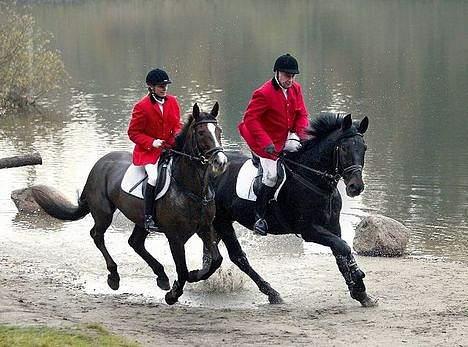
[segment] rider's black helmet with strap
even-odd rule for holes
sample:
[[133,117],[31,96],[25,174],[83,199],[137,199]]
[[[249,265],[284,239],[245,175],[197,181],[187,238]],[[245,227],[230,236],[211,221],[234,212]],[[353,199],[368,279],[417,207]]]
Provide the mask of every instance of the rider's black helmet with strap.
[[296,59],[288,53],[283,55],[282,55],[276,59],[273,70],[274,72],[279,71],[287,73],[295,74],[299,74],[298,63]]
[[164,84],[168,84],[172,83],[168,75],[164,70],[160,69],[157,68],[150,71],[149,72],[146,77],[146,83],[151,86],[159,85]]

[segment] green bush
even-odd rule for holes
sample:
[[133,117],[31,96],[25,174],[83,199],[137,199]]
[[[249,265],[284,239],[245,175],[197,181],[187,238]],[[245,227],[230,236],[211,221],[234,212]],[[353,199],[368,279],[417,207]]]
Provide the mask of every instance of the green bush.
[[32,15],[27,13],[20,14],[4,2],[0,2],[0,58],[0,109],[1,113],[13,108],[26,108],[35,104],[38,99],[50,91],[58,87],[60,83],[68,78],[59,52],[49,48],[51,35],[38,28]]

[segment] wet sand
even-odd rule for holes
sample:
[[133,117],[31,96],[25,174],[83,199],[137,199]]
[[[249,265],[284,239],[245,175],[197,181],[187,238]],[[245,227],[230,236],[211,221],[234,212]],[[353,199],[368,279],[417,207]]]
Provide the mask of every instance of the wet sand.
[[[225,308],[194,307],[184,304],[171,306],[149,300],[144,295],[114,294],[88,294],[79,286],[70,281],[57,280],[53,269],[17,257],[13,254],[0,255],[0,324],[65,326],[78,323],[99,322],[112,331],[148,346],[167,345],[323,345],[395,346],[422,345],[468,346],[468,269],[465,263],[440,260],[405,258],[395,259],[359,257],[358,262],[367,273],[366,284],[370,293],[380,298],[379,307],[365,309],[349,297],[332,257],[325,255],[313,255],[308,257],[313,261],[298,267],[307,266],[307,270],[297,269],[301,276],[288,285],[298,289],[284,297],[286,303],[281,305],[269,305],[263,295],[252,295],[252,308],[234,308],[229,303],[230,298],[241,294],[231,293],[225,300]],[[270,273],[264,275],[274,287],[275,275]],[[248,280],[245,289],[257,293]],[[289,270],[282,267],[282,261],[277,263],[278,271]]]

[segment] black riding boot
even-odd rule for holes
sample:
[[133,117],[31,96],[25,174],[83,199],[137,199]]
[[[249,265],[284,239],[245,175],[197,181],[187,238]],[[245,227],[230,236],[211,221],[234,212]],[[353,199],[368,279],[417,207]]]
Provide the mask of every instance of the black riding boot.
[[144,219],[144,228],[149,232],[158,232],[158,226],[156,225],[155,218],[154,214],[155,214],[154,208],[155,204],[155,187],[149,184],[147,184],[145,192],[144,201],[144,210],[145,214]]
[[257,196],[256,204],[255,209],[255,217],[256,221],[254,225],[254,232],[262,236],[266,236],[268,232],[268,225],[265,219],[267,209],[269,200],[273,197],[275,191],[274,187],[270,187],[262,184],[259,192]]

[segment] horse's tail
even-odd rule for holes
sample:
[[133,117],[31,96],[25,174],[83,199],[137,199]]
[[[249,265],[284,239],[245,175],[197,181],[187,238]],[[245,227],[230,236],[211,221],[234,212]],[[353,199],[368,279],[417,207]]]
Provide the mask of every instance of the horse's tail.
[[64,195],[58,191],[50,187],[43,185],[36,185],[31,188],[34,199],[46,213],[60,220],[69,220],[73,221],[82,218],[90,212],[90,211],[83,192],[78,200],[78,206],[70,203]]

